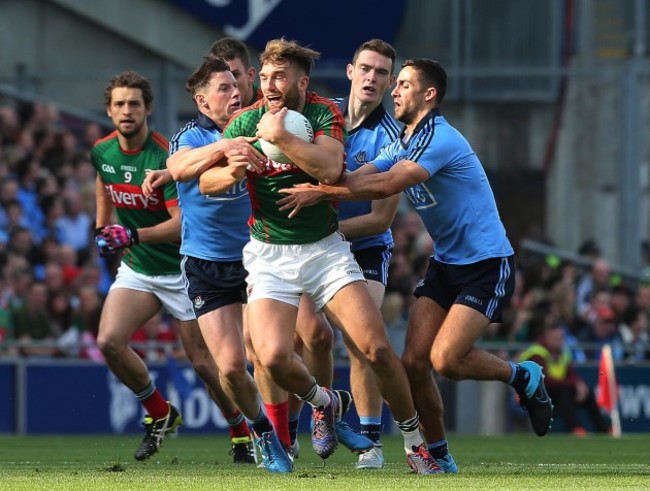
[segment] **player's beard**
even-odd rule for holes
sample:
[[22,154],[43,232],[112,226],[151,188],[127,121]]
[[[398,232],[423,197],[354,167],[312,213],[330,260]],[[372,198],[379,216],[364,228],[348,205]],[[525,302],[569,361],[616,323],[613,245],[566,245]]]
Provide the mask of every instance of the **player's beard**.
[[142,129],[144,122],[140,122],[142,123],[135,123],[132,125],[132,129],[125,131],[121,129],[121,125],[118,126],[118,132],[126,139],[130,139],[134,137],[139,134],[139,133]]
[[414,118],[409,114],[405,114],[398,118],[396,118],[396,119],[405,125],[409,125],[413,123]]
[[397,120],[402,123],[406,125],[412,124],[416,116],[413,112],[409,112],[406,108],[402,107],[395,111],[394,115]]
[[294,110],[298,110],[300,103],[300,94],[297,89],[289,92],[285,94],[284,103],[284,107]]

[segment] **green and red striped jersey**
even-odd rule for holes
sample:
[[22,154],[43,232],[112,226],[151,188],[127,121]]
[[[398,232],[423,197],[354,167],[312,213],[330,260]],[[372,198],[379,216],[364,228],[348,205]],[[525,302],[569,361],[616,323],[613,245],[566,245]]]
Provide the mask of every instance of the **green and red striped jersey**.
[[[313,206],[303,208],[295,218],[288,218],[289,211],[280,211],[276,202],[284,196],[277,190],[292,187],[296,184],[305,183],[319,184],[317,180],[292,163],[282,164],[268,159],[264,173],[247,172],[247,181],[252,207],[252,214],[249,222],[252,237],[263,242],[278,244],[301,244],[315,242],[331,234],[338,229],[338,215],[336,203],[329,201],[323,201]],[[343,115],[335,102],[308,91],[302,113],[311,123],[315,138],[321,135],[326,135],[343,142],[347,137]],[[238,136],[255,137],[257,123],[268,110],[265,101],[261,100],[245,108],[230,121],[223,134],[224,138],[234,138]],[[258,141],[253,145],[263,154]],[[342,165],[339,161],[331,165]]]
[[[136,228],[152,227],[171,218],[166,208],[178,206],[178,201],[175,183],[171,182],[148,197],[143,194],[141,186],[147,173],[152,170],[165,169],[168,150],[168,140],[157,132],[151,130],[142,148],[136,151],[128,151],[121,149],[116,130],[104,138],[97,141],[91,151],[91,159],[115,208],[118,221],[121,225]],[[171,242],[154,244],[140,243],[130,248],[121,259],[135,271],[149,276],[160,275],[180,274],[180,264],[179,245]]]

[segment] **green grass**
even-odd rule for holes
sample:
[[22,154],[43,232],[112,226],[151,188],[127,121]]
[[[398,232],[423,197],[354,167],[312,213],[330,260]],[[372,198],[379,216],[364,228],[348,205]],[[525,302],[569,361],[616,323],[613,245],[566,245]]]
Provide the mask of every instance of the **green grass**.
[[68,436],[26,437],[0,436],[0,489],[23,490],[111,490],[182,489],[188,491],[204,489],[338,490],[427,489],[511,489],[515,490],[538,489],[603,489],[650,489],[650,439],[645,435],[617,438],[591,436],[586,438],[552,435],[542,438],[530,436],[486,437],[450,436],[451,450],[460,467],[459,475],[419,476],[410,474],[405,462],[400,438],[384,437],[385,468],[380,471],[355,471],[354,456],[342,447],[324,463],[312,452],[308,436],[301,436],[301,453],[292,474],[278,475],[250,466],[235,466],[231,462],[228,439],[222,436],[190,436],[181,434],[178,438],[168,438],[160,453],[151,460],[143,463],[134,461],[132,455],[139,442],[138,436],[72,437]]

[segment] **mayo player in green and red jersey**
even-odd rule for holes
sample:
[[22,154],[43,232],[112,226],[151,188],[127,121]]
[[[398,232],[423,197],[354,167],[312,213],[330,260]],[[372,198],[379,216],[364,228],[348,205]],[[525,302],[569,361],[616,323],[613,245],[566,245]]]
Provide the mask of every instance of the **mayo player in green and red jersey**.
[[[331,385],[333,374],[333,359],[332,355],[333,337],[332,329],[322,313],[315,312],[314,304],[304,295],[299,310],[295,350],[312,366],[312,373],[321,384]],[[299,417],[302,409],[302,401],[292,396],[288,401],[286,393],[274,390],[274,385],[261,378],[267,378],[263,369],[253,371],[261,391],[267,391],[264,395],[266,410],[278,431],[278,435],[283,443],[290,446],[294,457],[298,457],[299,445],[297,437]],[[254,82],[256,70],[251,66],[249,52],[245,44],[239,40],[231,37],[224,37],[215,42],[211,48],[210,54],[226,60],[236,81],[240,91],[243,106],[252,104],[263,96]],[[368,449],[371,442],[355,433],[344,421],[338,420],[337,425],[337,435],[340,441],[352,451],[357,452]],[[351,405],[351,396],[346,391],[335,391],[342,401],[342,413]],[[246,328],[246,341],[250,358],[253,364],[258,368],[258,361],[254,354]],[[287,435],[283,421],[288,419],[289,426]]]
[[[293,163],[282,164],[269,160],[263,173],[247,172],[247,183],[252,203],[251,240],[244,248],[244,264],[248,272],[248,318],[251,341],[261,364],[279,386],[312,404],[312,443],[315,451],[323,458],[329,457],[338,445],[334,421],[340,403],[329,389],[319,386],[300,359],[293,356],[293,343],[300,296],[304,293],[345,331],[368,361],[380,381],[382,392],[404,437],[408,461],[417,473],[436,474],[443,472],[428,452],[419,431],[419,419],[413,403],[405,370],[390,345],[384,331],[383,320],[370,295],[362,272],[350,250],[350,245],[338,231],[337,208],[328,202],[319,203],[298,219],[290,219],[287,212],[280,211],[276,202],[284,197],[278,191],[290,184],[336,182],[344,171],[345,122],[339,109],[332,101],[307,91],[310,73],[318,52],[283,38],[269,41],[260,57],[260,86],[265,98],[236,115],[224,131],[224,137],[256,136],[277,145]],[[308,118],[314,130],[314,143],[306,142],[286,131],[283,122],[287,109],[298,110]],[[229,177],[217,183],[209,169],[199,178],[202,193],[226,189],[245,176],[235,169]],[[229,163],[235,163],[238,156],[230,154]]]
[[[116,130],[96,143],[91,152],[91,160],[98,173],[96,185],[96,243],[102,256],[122,254],[122,260],[103,307],[98,334],[98,344],[110,369],[119,380],[132,390],[147,412],[144,422],[145,436],[135,455],[136,460],[144,460],[157,452],[166,433],[175,431],[182,422],[181,413],[166,400],[155,386],[143,361],[128,345],[134,331],[163,307],[180,322],[181,336],[190,360],[195,355],[207,361],[212,360],[206,348],[203,353],[193,339],[200,335],[191,303],[187,296],[181,272],[178,242],[180,238],[180,213],[175,186],[171,184],[146,197],[142,194],[141,185],[147,172],[165,166],[168,143],[163,136],[148,129],[147,118],[151,112],[153,97],[148,80],[135,72],[123,72],[112,78],[105,90],[106,110]],[[115,213],[118,224],[112,222]]]

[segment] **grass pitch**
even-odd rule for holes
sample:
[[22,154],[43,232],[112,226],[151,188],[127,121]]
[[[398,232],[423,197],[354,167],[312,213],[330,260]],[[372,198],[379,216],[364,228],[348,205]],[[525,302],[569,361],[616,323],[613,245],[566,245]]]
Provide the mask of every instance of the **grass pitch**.
[[650,489],[650,438],[646,435],[630,436],[617,439],[599,436],[581,438],[553,435],[542,438],[531,436],[488,437],[450,436],[451,449],[460,469],[459,475],[417,476],[410,473],[404,459],[401,438],[384,436],[385,469],[377,471],[358,471],[354,469],[355,456],[341,446],[325,463],[313,453],[308,436],[301,436],[301,451],[292,474],[272,474],[250,465],[233,465],[229,454],[229,440],[224,436],[189,436],[181,434],[178,438],[167,438],[161,452],[145,463],[134,461],[133,454],[141,439],[135,435],[83,437],[59,436],[0,436],[0,489],[21,490],[164,490],[179,489],[194,491],[204,489],[335,490],[478,489],[564,489],[579,490]]

